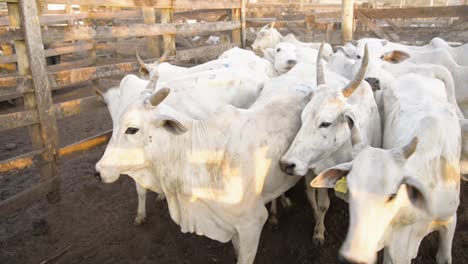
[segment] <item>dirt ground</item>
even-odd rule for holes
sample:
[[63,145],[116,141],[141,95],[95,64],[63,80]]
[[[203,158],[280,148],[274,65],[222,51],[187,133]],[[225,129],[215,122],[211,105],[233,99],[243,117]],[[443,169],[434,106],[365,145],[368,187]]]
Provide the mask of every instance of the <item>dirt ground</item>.
[[[67,264],[80,263],[94,263],[98,264],[115,263],[235,263],[235,256],[231,243],[223,244],[192,234],[182,234],[178,226],[169,217],[166,202],[156,202],[156,194],[148,194],[146,225],[139,227],[132,226],[136,211],[137,200],[134,182],[129,177],[122,177],[118,182],[107,185],[96,181],[93,176],[95,164],[102,155],[104,148],[100,148],[81,157],[62,163],[59,168],[62,179],[62,200],[56,204],[50,204],[44,199],[40,199],[27,208],[9,215],[0,215],[0,264],[19,263],[39,263],[68,248],[61,256],[50,262]],[[293,208],[287,212],[280,209],[280,225],[278,231],[266,226],[264,227],[255,263],[337,263],[337,253],[346,233],[348,214],[346,204],[332,195],[332,203],[326,219],[327,234],[325,244],[321,246],[314,246],[311,241],[314,224],[311,209],[306,201],[302,182],[288,193],[294,204]],[[66,145],[96,134],[111,127],[111,122],[106,110],[95,112],[59,121],[61,145]],[[468,188],[468,184],[464,184],[461,191],[462,203],[459,209],[458,223],[453,246],[453,264],[468,263]],[[26,129],[17,129],[0,133],[0,160],[30,151],[31,147]],[[0,176],[0,200],[3,200],[37,181],[39,177],[34,169]],[[414,263],[423,264],[435,263],[435,256],[437,249],[437,234],[432,234],[424,240],[420,248],[418,257]],[[56,101],[68,100],[92,94],[89,87],[83,87],[67,93],[62,92],[55,97]],[[22,109],[1,102],[0,113],[5,113]],[[14,150],[6,150],[7,143],[16,143]]]

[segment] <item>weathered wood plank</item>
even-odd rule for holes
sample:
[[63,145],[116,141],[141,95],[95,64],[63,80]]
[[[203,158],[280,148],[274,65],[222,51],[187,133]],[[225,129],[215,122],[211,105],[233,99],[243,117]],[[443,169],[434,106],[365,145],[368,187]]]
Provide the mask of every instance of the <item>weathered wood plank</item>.
[[31,152],[8,159],[0,162],[0,176],[3,173],[30,168],[35,166],[41,160],[41,156],[43,152],[43,150],[36,150]]
[[362,13],[358,10],[355,13],[357,19],[367,27],[371,31],[377,36],[380,38],[394,41],[398,41],[398,40],[384,32],[379,26],[373,23]]
[[113,19],[117,18],[122,19],[139,18],[142,16],[142,12],[139,10],[123,10],[125,11],[113,12],[93,12],[89,13],[89,17],[90,19],[103,20]]
[[93,80],[104,77],[107,77],[124,73],[135,71],[139,70],[139,66],[137,62],[129,62],[125,63],[121,63],[117,64],[94,67],[82,68],[55,72],[50,74],[49,78],[51,81],[53,86],[68,85],[73,83],[77,83],[86,81]]
[[92,111],[96,111],[96,109],[105,108],[105,106],[102,102],[98,101],[95,96],[90,96],[84,98],[68,101],[57,104],[54,105],[54,109],[57,119],[60,119],[76,115],[83,113]]
[[[171,55],[175,53],[176,49],[176,45],[174,33],[171,34],[171,32],[166,32],[168,33],[163,34],[163,52]],[[160,19],[162,24],[166,24],[173,23],[174,17],[174,9],[161,9],[160,12]]]
[[[152,37],[147,37],[147,46],[150,57],[160,57],[159,46],[160,42],[158,36],[150,36]],[[156,22],[156,18],[155,9],[153,8],[142,8],[143,22],[146,24],[155,24]]]
[[[68,54],[76,52],[80,52],[88,50],[93,49],[93,44],[91,43],[86,43],[84,44],[72,45],[63,47],[59,47],[45,50],[45,57],[57,56],[58,55]],[[0,57],[0,63],[10,63],[15,62],[17,61],[16,56],[17,55],[5,55]]]
[[394,8],[384,8],[380,9],[368,8],[370,9],[364,8],[359,9],[365,16],[371,19],[379,19],[402,18],[420,18],[443,17],[464,17],[468,16],[468,5],[459,5],[457,6],[448,6],[426,7],[416,7]]
[[[222,21],[220,22],[186,24],[178,24],[174,23],[168,24],[136,24],[110,27],[102,26],[95,28],[87,26],[71,26],[67,27],[49,26],[43,33],[43,37],[44,43],[59,42],[77,40],[100,39],[154,36],[161,35],[172,35],[176,34],[189,35],[195,35],[199,33],[207,32],[228,31],[241,28],[240,21],[234,22]],[[22,30],[7,30],[0,28],[0,42],[7,42],[13,40],[20,40],[24,39]]]
[[58,152],[58,157],[60,161],[64,160],[65,158],[68,159],[84,154],[97,147],[106,144],[110,139],[112,135],[112,130],[107,131],[92,137],[70,145],[62,148]]
[[17,112],[6,114],[0,115],[0,131],[17,128],[20,127],[28,126],[39,123],[39,117],[37,111],[33,110],[27,110],[25,111]]
[[[343,0],[342,2],[343,6],[342,11],[342,40],[343,44],[347,43],[353,39],[353,34],[354,14],[353,16],[354,8],[354,0]],[[329,28],[327,26],[327,33]]]
[[39,23],[37,5],[35,0],[23,0],[20,5],[21,13],[21,23],[25,33],[25,40],[29,61],[29,66],[33,80],[35,93],[35,102],[40,124],[40,135],[34,135],[40,137],[44,150],[44,160],[48,163],[47,167],[43,167],[41,175],[43,179],[48,179],[57,175],[56,171],[54,154],[58,144],[58,132],[53,105],[48,75],[46,68],[44,51],[41,31],[41,27]]
[[72,4],[77,5],[98,6],[121,7],[142,7],[165,8],[172,8],[172,0],[47,0],[47,4]]
[[241,1],[239,0],[174,0],[174,9],[240,9],[241,7]]
[[177,51],[176,55],[176,59],[179,61],[187,61],[193,59],[206,57],[207,58],[215,58],[222,54],[222,52],[223,52],[233,47],[233,44],[227,43],[228,44],[223,44],[212,46],[207,46],[190,49]]

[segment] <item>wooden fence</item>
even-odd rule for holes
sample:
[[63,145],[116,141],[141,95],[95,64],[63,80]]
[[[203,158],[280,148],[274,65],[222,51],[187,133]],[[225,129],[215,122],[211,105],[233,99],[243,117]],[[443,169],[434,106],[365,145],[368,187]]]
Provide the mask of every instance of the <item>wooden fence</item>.
[[[38,0],[0,0],[7,5],[8,16],[0,19],[0,42],[12,44],[15,52],[0,57],[0,64],[16,63],[17,73],[0,77],[0,98],[22,96],[24,103],[24,111],[0,115],[0,132],[20,127],[28,127],[33,148],[31,152],[0,162],[0,177],[8,172],[35,167],[40,169],[41,181],[32,187],[8,198],[0,203],[0,212],[6,214],[22,207],[46,194],[51,202],[58,200],[60,179],[57,172],[57,166],[62,160],[82,154],[107,142],[111,134],[111,130],[59,149],[59,141],[57,120],[86,112],[94,111],[104,106],[98,102],[94,96],[53,104],[52,91],[71,85],[106,77],[138,71],[138,65],[134,58],[135,46],[131,52],[133,61],[94,66],[97,59],[96,53],[102,51],[116,51],[121,43],[111,41],[120,38],[134,38],[145,37],[142,41],[146,46],[145,53],[154,61],[163,51],[170,53],[172,60],[183,61],[211,55],[216,56],[233,45],[239,46],[242,42],[241,27],[242,1],[236,0],[115,0],[46,0],[47,4],[67,4],[67,13],[46,10],[47,5]],[[176,49],[176,37],[197,34],[209,34],[213,32],[230,32],[230,42],[224,43],[214,46],[189,48],[184,50]],[[224,19],[213,22],[197,23],[181,23],[174,20],[174,10],[185,11],[194,9],[212,12],[223,11],[227,14]],[[87,58],[76,61],[47,66],[45,58],[53,56],[69,54],[78,52],[88,52]],[[137,24],[125,24],[125,19],[137,19]],[[58,47],[49,47],[53,43],[71,42]],[[79,13],[74,13],[71,4],[79,5]],[[123,23],[114,23],[119,18]],[[123,49],[130,47],[127,42]],[[160,44],[158,36],[163,36]],[[162,51],[157,47],[161,44]],[[110,24],[107,20],[115,21]],[[159,23],[155,22],[159,16]]]
[[[468,29],[459,26],[461,22],[466,22],[468,15],[468,5],[423,7],[406,7],[402,8],[396,7],[373,8],[367,3],[360,6],[354,5],[354,39],[365,37],[374,37],[383,38],[393,41],[403,41],[414,44],[421,44],[414,41],[416,35],[421,42],[427,42],[431,39],[442,34],[461,32]],[[342,5],[297,4],[248,4],[246,22],[248,27],[259,27],[274,21],[277,28],[283,28],[298,35],[304,35],[305,40],[318,42],[323,40],[336,45],[342,45],[341,31],[342,27]],[[450,36],[456,41],[467,41],[461,33],[461,38]]]

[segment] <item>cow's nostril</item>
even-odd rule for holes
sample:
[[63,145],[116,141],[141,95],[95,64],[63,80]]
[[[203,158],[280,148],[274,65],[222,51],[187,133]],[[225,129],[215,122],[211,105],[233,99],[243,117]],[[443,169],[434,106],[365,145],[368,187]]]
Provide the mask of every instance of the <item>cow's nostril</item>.
[[95,178],[100,181],[101,181],[101,177],[100,173],[96,171],[94,174]]
[[289,65],[294,65],[298,62],[295,60],[288,60],[287,63]]
[[294,163],[282,162],[280,164],[281,169],[286,173],[290,175],[293,175],[294,174],[294,170],[296,166]]

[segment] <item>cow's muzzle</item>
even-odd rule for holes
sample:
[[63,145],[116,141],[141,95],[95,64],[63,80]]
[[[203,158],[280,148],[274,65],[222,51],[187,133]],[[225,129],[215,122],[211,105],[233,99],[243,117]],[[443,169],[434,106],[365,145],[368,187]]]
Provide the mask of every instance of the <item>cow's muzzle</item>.
[[294,170],[296,166],[296,164],[294,163],[284,161],[280,161],[280,166],[281,170],[289,175],[294,176]]
[[375,91],[380,90],[380,80],[378,78],[368,77],[369,78],[364,79],[368,82],[374,92]]

